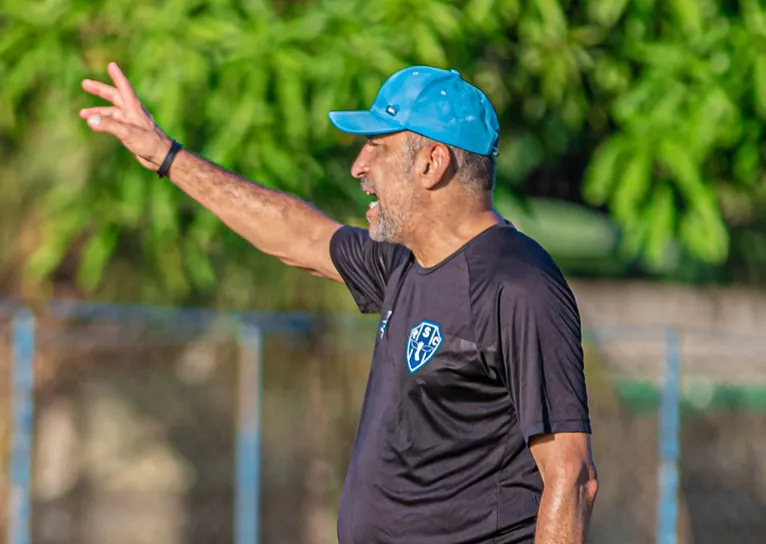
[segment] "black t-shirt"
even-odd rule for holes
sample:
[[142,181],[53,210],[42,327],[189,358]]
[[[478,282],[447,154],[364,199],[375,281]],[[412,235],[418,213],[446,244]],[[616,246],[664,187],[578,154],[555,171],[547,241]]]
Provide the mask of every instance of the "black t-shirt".
[[372,241],[364,229],[345,226],[331,240],[331,257],[362,312],[381,314],[367,388],[339,509],[338,534],[339,544],[411,543],[416,544],[513,543],[532,542],[543,485],[527,443],[534,434],[557,432],[591,432],[584,375],[579,313],[573,294],[556,264],[542,247],[510,225],[496,225],[484,231],[439,265],[424,270],[405,247]]

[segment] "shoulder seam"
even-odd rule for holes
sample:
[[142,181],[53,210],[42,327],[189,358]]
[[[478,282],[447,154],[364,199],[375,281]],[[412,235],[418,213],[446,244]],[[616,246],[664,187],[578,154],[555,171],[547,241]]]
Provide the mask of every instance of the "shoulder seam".
[[468,256],[466,253],[465,256],[466,267],[468,278],[468,298],[471,321],[471,328],[474,334],[475,340],[475,344],[478,350],[485,350],[493,347],[497,342],[486,345],[484,344],[483,339],[477,330],[475,324],[476,324],[474,302],[471,289],[472,284],[471,271],[471,265],[470,265]]
[[464,253],[464,259],[466,264],[466,268],[468,281],[468,287],[467,292],[471,324],[475,339],[475,345],[479,351],[483,348],[480,341],[480,337],[475,327],[474,305],[471,287],[472,287],[471,270],[468,253]]

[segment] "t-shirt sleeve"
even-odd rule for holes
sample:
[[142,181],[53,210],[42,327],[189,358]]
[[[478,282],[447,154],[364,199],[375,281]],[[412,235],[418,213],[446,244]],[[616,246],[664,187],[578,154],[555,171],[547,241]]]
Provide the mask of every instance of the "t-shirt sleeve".
[[501,337],[504,373],[526,443],[531,437],[541,434],[571,432],[591,432],[587,393],[585,380],[580,318],[575,298],[562,276],[542,274],[531,281],[503,287],[500,298]]
[[387,284],[400,253],[396,245],[372,240],[366,229],[350,226],[343,226],[333,236],[330,243],[330,257],[362,313],[377,313],[381,311]]

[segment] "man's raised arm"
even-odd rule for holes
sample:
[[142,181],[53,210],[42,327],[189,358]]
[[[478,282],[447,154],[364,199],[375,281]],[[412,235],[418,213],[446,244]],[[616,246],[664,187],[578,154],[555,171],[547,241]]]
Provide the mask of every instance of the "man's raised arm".
[[[314,275],[343,282],[331,260],[329,251],[330,239],[341,225],[307,203],[295,197],[251,182],[185,150],[181,150],[176,156],[167,174],[171,181],[219,218],[228,226],[260,250],[279,259],[286,264],[306,270]],[[171,148],[171,140],[163,133],[143,106],[129,82],[116,64],[111,63],[108,69],[115,86],[89,80],[82,81],[83,90],[110,102],[113,106],[86,108],[79,113],[94,131],[108,133],[119,139],[144,167],[157,172]]]

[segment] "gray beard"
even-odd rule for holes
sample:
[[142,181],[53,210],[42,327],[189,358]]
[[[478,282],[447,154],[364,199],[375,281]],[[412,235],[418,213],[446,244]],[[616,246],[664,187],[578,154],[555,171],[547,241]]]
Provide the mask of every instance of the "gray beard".
[[377,223],[371,225],[369,230],[370,238],[376,242],[399,243],[400,241],[404,220],[404,211],[400,209],[390,214],[385,213],[380,204],[378,204],[378,213],[379,217]]

